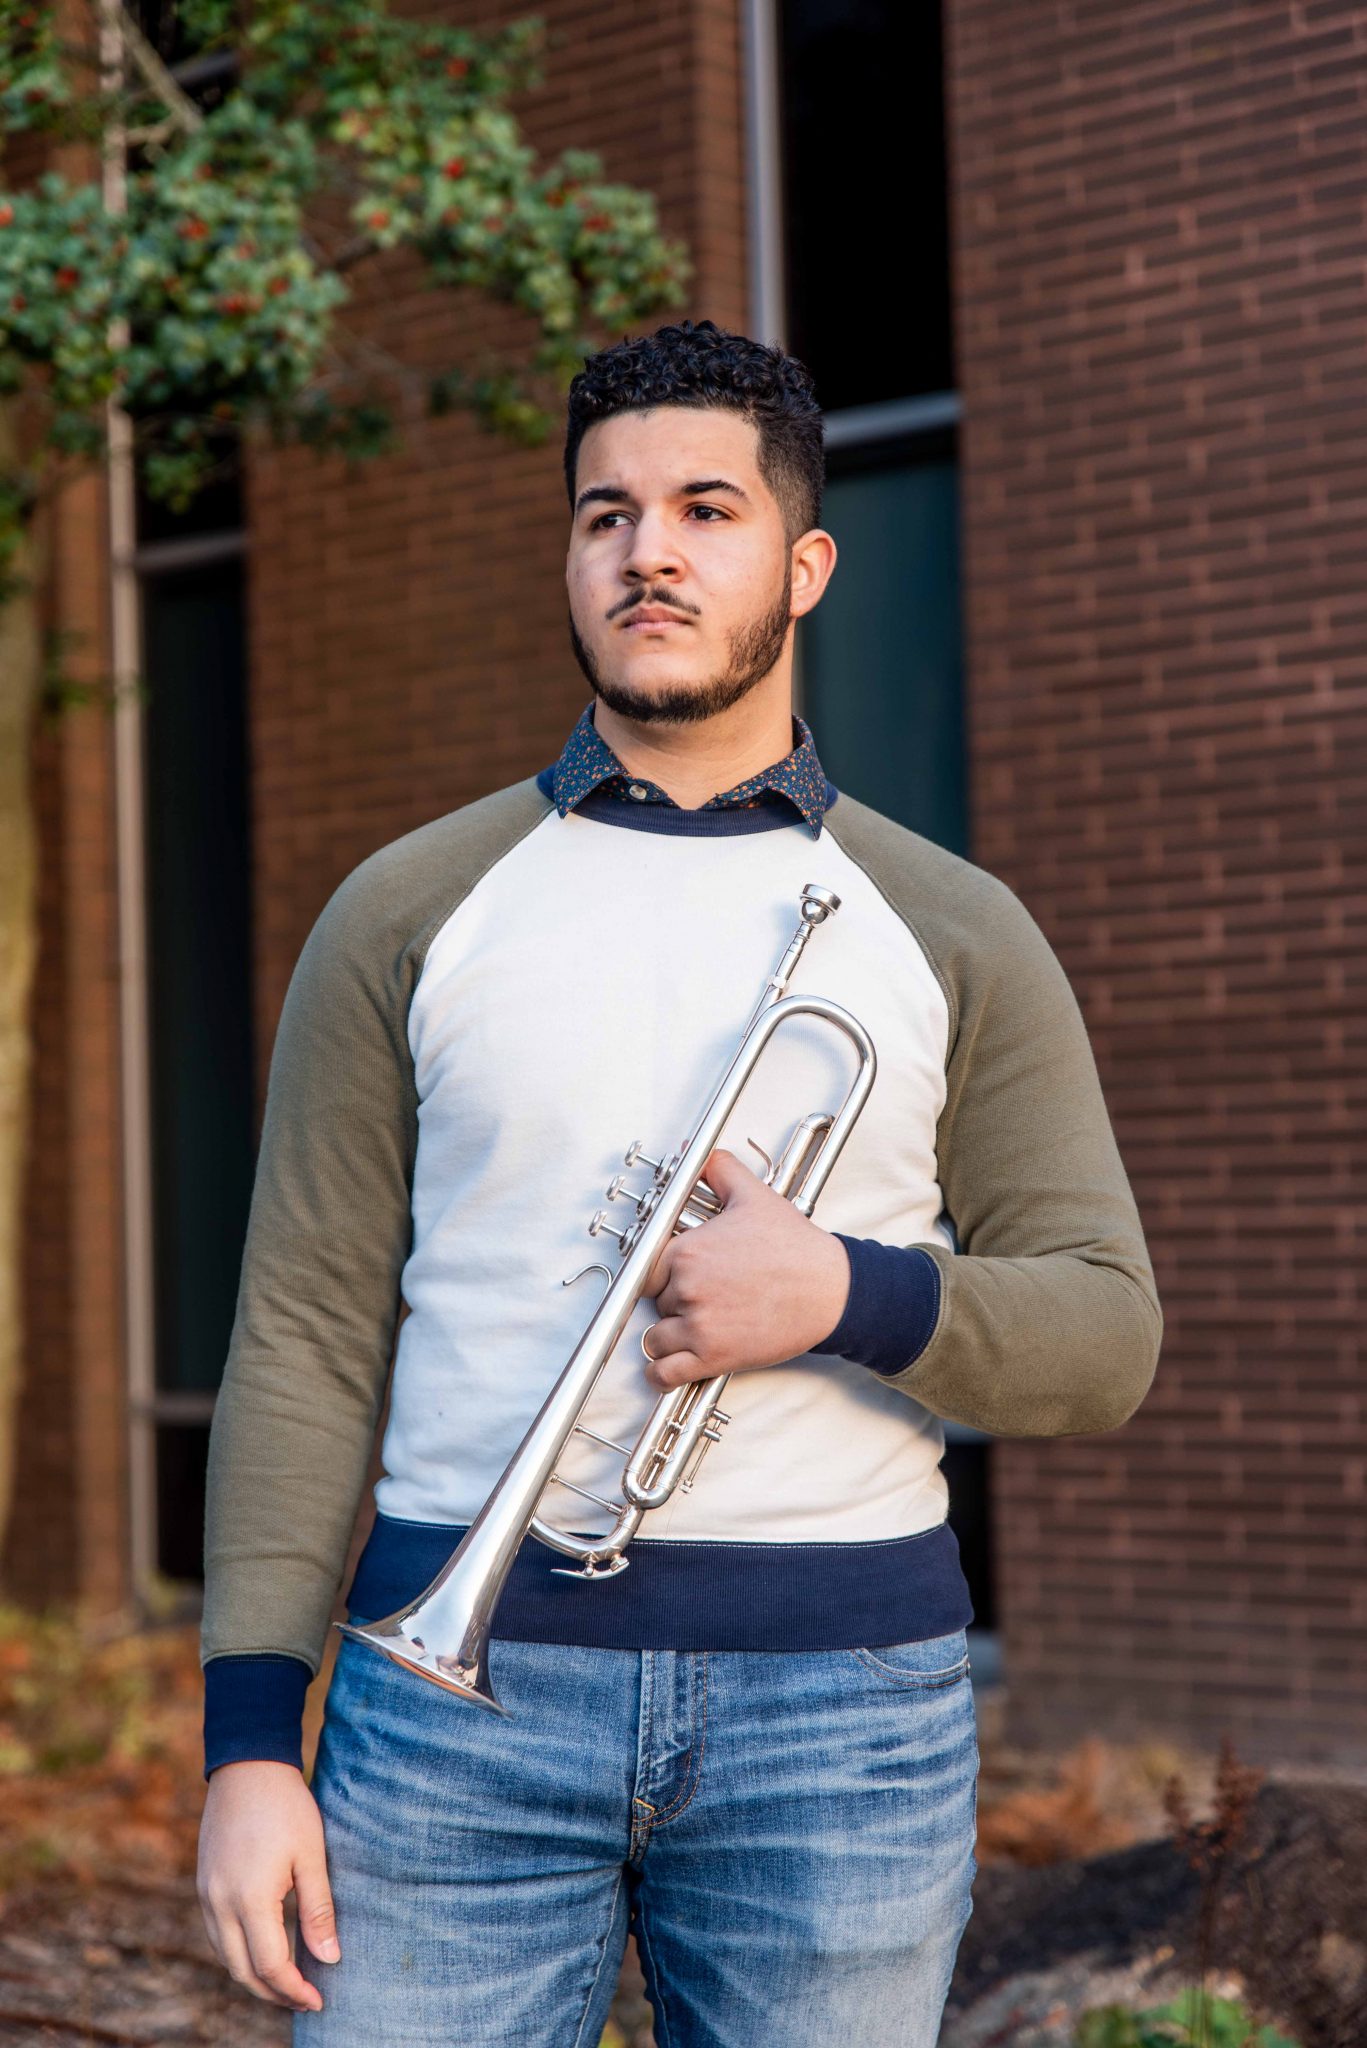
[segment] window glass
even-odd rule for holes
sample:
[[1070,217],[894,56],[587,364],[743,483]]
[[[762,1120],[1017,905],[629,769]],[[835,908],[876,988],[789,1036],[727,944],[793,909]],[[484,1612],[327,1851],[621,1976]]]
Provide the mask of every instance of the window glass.
[[253,1170],[253,1055],[247,763],[241,563],[229,560],[146,578],[144,586],[147,882],[154,1208],[157,1383],[162,1390],[213,1390],[220,1381],[231,1329]]
[[820,603],[799,627],[803,708],[828,775],[840,789],[956,852],[968,854],[962,713],[957,467],[948,457],[918,460],[904,456],[883,466],[862,466],[829,481],[821,520],[841,550],[834,575]]
[[812,369],[821,406],[828,411],[952,389],[950,268],[940,5],[920,0],[779,0],[778,35],[788,314],[785,345]]

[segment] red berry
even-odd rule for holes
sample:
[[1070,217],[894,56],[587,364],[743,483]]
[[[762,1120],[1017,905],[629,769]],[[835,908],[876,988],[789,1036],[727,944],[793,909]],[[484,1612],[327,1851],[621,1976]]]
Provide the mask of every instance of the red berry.
[[0,205],[0,226],[8,226],[14,218],[13,208],[8,204]]
[[468,72],[469,66],[468,60],[458,57],[449,59],[445,67],[448,75],[456,78],[464,76]]
[[452,157],[444,166],[444,175],[452,179],[458,179],[464,174],[466,167],[465,160],[460,157]]

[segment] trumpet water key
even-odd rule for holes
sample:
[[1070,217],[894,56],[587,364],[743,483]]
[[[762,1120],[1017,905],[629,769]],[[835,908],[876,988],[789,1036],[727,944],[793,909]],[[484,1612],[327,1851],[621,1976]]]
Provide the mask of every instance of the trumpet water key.
[[[388,1617],[368,1624],[338,1623],[344,1634],[464,1699],[505,1714],[489,1683],[488,1650],[493,1615],[519,1548],[529,1534],[575,1562],[563,1575],[591,1581],[615,1575],[629,1565],[625,1551],[646,1513],[693,1484],[700,1464],[730,1419],[718,1408],[729,1374],[671,1389],[658,1400],[634,1447],[618,1444],[587,1428],[581,1420],[595,1386],[641,1297],[660,1252],[671,1236],[709,1221],[722,1207],[702,1170],[769,1041],[791,1018],[816,1018],[843,1034],[858,1054],[858,1068],[838,1110],[804,1114],[775,1162],[766,1158],[765,1181],[809,1217],[874,1083],[877,1056],[866,1029],[842,1007],[822,996],[786,993],[811,934],[840,908],[836,893],[810,883],[803,888],[797,929],[758,1000],[741,1040],[688,1139],[668,1158],[649,1158],[638,1139],[626,1149],[624,1166],[650,1170],[648,1184],[636,1190],[618,1173],[606,1189],[610,1207],[600,1208],[588,1224],[590,1235],[615,1239],[622,1258],[616,1273],[602,1264],[585,1267],[566,1286],[596,1270],[608,1281],[598,1307],[514,1455],[445,1566],[417,1599]],[[621,1500],[610,1500],[561,1477],[555,1469],[570,1438],[578,1433],[622,1455]],[[540,1518],[542,1496],[553,1481],[593,1501],[612,1516],[611,1527],[595,1536],[563,1530]]]

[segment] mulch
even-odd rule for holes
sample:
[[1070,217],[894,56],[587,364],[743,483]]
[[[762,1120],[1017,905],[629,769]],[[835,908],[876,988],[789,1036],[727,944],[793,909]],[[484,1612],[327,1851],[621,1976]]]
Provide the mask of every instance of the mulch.
[[[974,1892],[974,1912],[961,1943],[941,2048],[1017,2048],[1070,2039],[1078,2009],[1112,1995],[1128,1975],[1148,2003],[1160,2003],[1188,1978],[1193,1965],[1199,1881],[1166,1838],[1104,1855],[1035,1869],[996,1865],[979,1870]],[[1244,1838],[1232,1855],[1213,1917],[1209,1962],[1253,2007],[1306,2048],[1364,2048],[1367,2043],[1367,1791],[1355,1784],[1273,1780],[1259,1788]]]

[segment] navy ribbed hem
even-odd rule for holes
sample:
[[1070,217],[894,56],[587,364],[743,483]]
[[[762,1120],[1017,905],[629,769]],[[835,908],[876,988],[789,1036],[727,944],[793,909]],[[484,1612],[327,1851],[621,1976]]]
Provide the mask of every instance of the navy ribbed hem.
[[[656,801],[644,803],[594,790],[573,807],[572,815],[602,823],[669,836],[711,837],[752,835],[800,824],[811,831],[799,808],[780,792],[771,792],[768,801],[758,806],[730,806],[713,809],[681,807]],[[554,766],[541,770],[536,779],[538,789],[549,798],[554,794]],[[824,811],[829,811],[837,800],[839,792],[827,781]]]
[[283,1653],[222,1654],[209,1659],[204,1667],[205,1697],[204,1724],[205,1776],[224,1763],[252,1760],[280,1761],[303,1769],[301,1725],[305,1695],[313,1675],[306,1661]]
[[851,1260],[851,1285],[845,1308],[838,1325],[824,1342],[811,1347],[814,1352],[838,1355],[867,1366],[882,1376],[893,1376],[914,1362],[931,1338],[939,1314],[941,1278],[936,1260],[918,1246],[891,1246],[874,1239],[857,1238],[836,1232]]
[[[970,1624],[974,1613],[953,1530],[945,1521],[910,1537],[850,1543],[749,1543],[646,1539],[631,1544],[627,1571],[592,1583],[553,1575],[569,1561],[531,1536],[521,1546],[494,1616],[493,1637],[607,1648],[782,1651],[884,1646],[936,1636]],[[410,1603],[426,1589],[465,1532],[464,1526],[413,1522],[378,1514],[347,1597],[352,1618],[375,1621]]]

